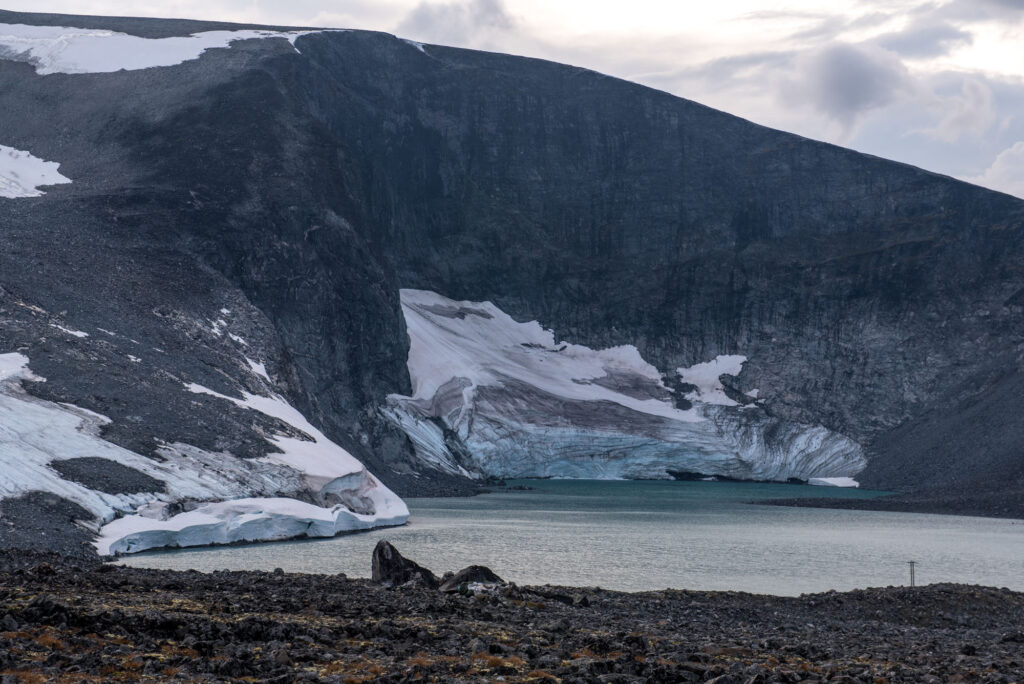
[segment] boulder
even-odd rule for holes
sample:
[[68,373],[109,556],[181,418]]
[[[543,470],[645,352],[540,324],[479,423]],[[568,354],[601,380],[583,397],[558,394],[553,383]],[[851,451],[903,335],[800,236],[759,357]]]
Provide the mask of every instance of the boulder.
[[441,592],[451,593],[459,591],[460,585],[476,583],[483,584],[504,584],[503,580],[487,567],[478,565],[471,565],[459,571],[449,578],[444,581],[439,587]]
[[417,581],[430,588],[437,589],[440,583],[436,576],[429,570],[402,556],[394,546],[385,540],[380,540],[374,549],[372,559],[372,577],[373,581],[391,586],[397,586],[412,581]]

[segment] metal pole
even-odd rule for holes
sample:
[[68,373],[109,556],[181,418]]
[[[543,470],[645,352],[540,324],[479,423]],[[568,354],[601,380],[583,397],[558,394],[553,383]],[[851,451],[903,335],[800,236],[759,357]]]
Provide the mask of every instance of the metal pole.
[[915,586],[915,569],[916,561],[908,561],[910,569],[910,586],[913,587]]

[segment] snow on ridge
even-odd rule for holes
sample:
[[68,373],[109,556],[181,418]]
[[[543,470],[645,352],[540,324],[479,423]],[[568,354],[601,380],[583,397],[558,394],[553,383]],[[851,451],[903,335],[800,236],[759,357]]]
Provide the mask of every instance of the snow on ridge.
[[250,39],[285,38],[296,51],[295,42],[299,37],[328,30],[271,31],[267,30],[209,31],[186,36],[150,39],[112,31],[53,26],[40,26],[20,24],[0,24],[0,58],[31,63],[40,75],[59,73],[70,74],[105,73],[171,66],[199,58],[206,50],[229,47],[233,42]]
[[6,146],[0,144],[0,197],[11,199],[43,196],[44,192],[38,189],[41,186],[64,184],[73,182],[59,173],[60,163],[42,160],[25,151]]

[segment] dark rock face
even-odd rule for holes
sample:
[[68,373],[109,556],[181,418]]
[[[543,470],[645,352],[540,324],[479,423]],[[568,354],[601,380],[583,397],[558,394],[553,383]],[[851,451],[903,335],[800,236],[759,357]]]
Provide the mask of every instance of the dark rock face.
[[375,546],[372,557],[372,581],[393,586],[403,585],[411,581],[415,581],[429,588],[436,589],[440,583],[436,576],[429,570],[410,560],[403,557],[393,545],[386,541],[382,540]]
[[[402,287],[428,289],[456,299],[493,302],[520,320],[538,320],[569,341],[599,347],[631,343],[664,374],[729,352],[749,357],[741,375],[727,380],[730,397],[758,387],[760,407],[777,418],[828,427],[867,448],[866,484],[887,488],[956,487],[966,472],[1004,492],[1021,490],[1021,412],[1009,411],[1013,394],[1000,389],[1017,374],[1024,351],[1024,202],[923,171],[768,129],[676,97],[588,71],[540,61],[433,46],[422,50],[386,34],[355,31],[298,38],[299,54],[282,40],[245,41],[173,67],[105,74],[40,76],[26,63],[0,60],[0,141],[62,164],[61,173],[74,180],[39,197],[0,202],[0,353],[22,349],[45,382],[26,386],[38,398],[75,404],[110,417],[105,439],[158,458],[157,444],[180,442],[250,458],[266,456],[268,423],[220,400],[181,389],[189,381],[232,396],[257,389],[242,354],[262,357],[278,391],[399,494],[468,493],[473,485],[415,460],[408,438],[379,414],[389,394],[408,394],[407,337],[397,294]],[[0,22],[105,28],[153,37],[225,28],[194,22],[89,18],[0,12]],[[942,424],[964,441],[964,450],[912,437]],[[1000,418],[997,438],[968,415],[986,401]],[[59,336],[49,325],[60,320],[90,329],[87,340]],[[211,330],[220,310],[245,344]]]
[[53,461],[50,466],[61,474],[65,479],[83,484],[91,489],[113,494],[151,492],[166,492],[165,483],[118,463],[102,458],[85,457]]
[[487,567],[478,565],[471,565],[457,572],[452,576],[444,581],[439,587],[440,591],[447,593],[459,591],[460,587],[465,584],[475,583],[488,584],[504,584],[503,580]]

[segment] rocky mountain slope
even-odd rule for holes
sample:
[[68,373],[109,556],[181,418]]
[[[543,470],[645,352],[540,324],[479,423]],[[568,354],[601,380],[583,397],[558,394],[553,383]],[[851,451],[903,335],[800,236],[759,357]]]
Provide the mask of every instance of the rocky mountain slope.
[[[81,507],[104,493],[120,504],[63,513],[59,521],[116,515],[153,500],[170,504],[157,518],[227,499],[283,496],[364,516],[369,485],[331,498],[326,475],[288,461],[282,439],[338,448],[332,476],[369,471],[400,494],[464,493],[487,475],[692,476],[857,478],[874,487],[975,493],[1024,491],[1015,382],[1024,342],[1024,202],[931,173],[772,130],[667,94],[581,69],[535,60],[411,43],[386,34],[0,12],[0,341],[5,401],[62,412],[71,431],[53,443],[94,440],[75,454],[50,445],[35,461],[49,484],[25,477],[0,479],[0,535],[20,544],[17,520],[57,510],[42,490]],[[14,413],[7,413],[2,436],[4,463],[29,463]],[[168,471],[181,466],[219,481],[201,492],[184,488]]]

